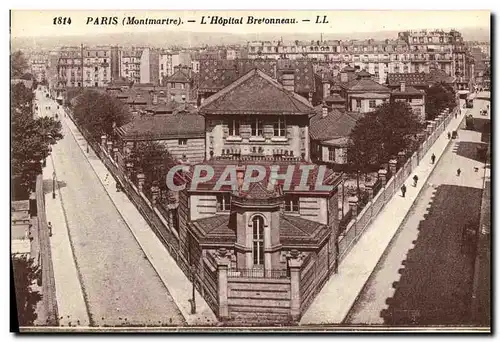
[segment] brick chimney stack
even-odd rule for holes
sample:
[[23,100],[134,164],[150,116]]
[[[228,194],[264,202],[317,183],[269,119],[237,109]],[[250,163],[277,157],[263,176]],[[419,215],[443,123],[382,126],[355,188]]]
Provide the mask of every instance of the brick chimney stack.
[[322,110],[322,117],[326,117],[328,114],[328,108],[325,103],[324,105],[323,103]]
[[348,82],[348,77],[347,72],[344,71],[340,73],[340,79],[342,83],[344,83]]

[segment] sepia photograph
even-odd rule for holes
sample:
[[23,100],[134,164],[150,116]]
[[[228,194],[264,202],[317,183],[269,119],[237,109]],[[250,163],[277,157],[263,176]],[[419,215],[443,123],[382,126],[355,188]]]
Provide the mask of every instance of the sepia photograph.
[[10,331],[30,334],[108,332],[115,333],[306,332],[457,332],[492,333],[491,246],[491,123],[492,13],[488,10],[122,10],[46,10],[10,10]]

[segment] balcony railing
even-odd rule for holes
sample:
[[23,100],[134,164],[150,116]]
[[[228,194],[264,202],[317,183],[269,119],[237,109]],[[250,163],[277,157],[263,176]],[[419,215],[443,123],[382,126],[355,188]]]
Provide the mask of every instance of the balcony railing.
[[281,279],[285,279],[289,278],[289,274],[288,270],[266,270],[261,268],[257,268],[245,269],[240,268],[236,269],[228,269],[228,277],[233,278],[243,277],[252,278],[262,278]]

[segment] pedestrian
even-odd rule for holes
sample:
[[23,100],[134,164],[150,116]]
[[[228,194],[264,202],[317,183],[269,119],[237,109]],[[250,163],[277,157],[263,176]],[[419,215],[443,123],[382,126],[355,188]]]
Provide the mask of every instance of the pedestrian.
[[434,164],[435,162],[436,157],[434,153],[431,155],[431,163]]
[[49,237],[52,237],[52,225],[50,221],[48,223]]
[[[458,111],[455,111],[455,118],[459,117],[458,116]],[[465,104],[464,107],[465,109]]]
[[451,138],[451,134],[449,131],[447,134],[449,141]]
[[418,176],[416,175],[414,175],[413,180],[414,181],[413,186],[416,187],[417,185],[418,180]]
[[457,170],[457,176],[460,176],[461,172],[461,170],[459,167]]
[[404,198],[405,196],[406,191],[406,187],[404,183],[401,188],[402,197]]

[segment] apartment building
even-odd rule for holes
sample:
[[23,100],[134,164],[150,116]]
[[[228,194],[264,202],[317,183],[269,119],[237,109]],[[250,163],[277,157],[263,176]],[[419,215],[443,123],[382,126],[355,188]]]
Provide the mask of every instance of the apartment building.
[[191,66],[192,60],[189,52],[185,51],[170,51],[166,52],[161,52],[159,56],[159,78],[161,82],[165,77],[171,77],[175,72],[174,68],[180,65]]
[[47,80],[48,58],[48,56],[43,54],[36,54],[31,56],[29,61],[31,69],[31,73],[36,81],[38,82],[42,82],[43,80]]
[[282,41],[270,41],[248,42],[248,58],[293,59],[307,58],[316,62],[320,70],[330,70],[334,75],[347,66],[352,66],[359,70],[365,70],[374,76],[376,81],[380,83],[385,83],[388,73],[417,73],[421,72],[430,73],[429,62],[436,61],[439,68],[445,71],[447,75],[457,77],[458,82],[467,83],[472,73],[467,63],[467,48],[460,33],[455,30],[448,31],[438,30],[428,30],[399,32],[397,39],[375,40],[354,40],[298,41],[286,43]]
[[59,54],[58,68],[59,84],[65,87],[105,87],[111,80],[111,47],[103,46],[101,47],[62,47]]
[[136,83],[140,83],[140,68],[142,52],[143,48],[135,48],[131,49],[121,50],[120,65],[120,76],[128,80],[132,81]]

